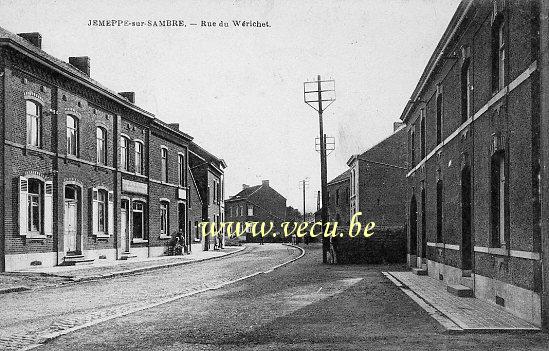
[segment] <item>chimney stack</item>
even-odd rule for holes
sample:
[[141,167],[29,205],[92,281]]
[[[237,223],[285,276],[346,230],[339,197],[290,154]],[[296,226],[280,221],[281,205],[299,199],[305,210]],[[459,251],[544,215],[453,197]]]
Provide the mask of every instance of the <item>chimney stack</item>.
[[179,127],[180,127],[179,123],[169,123],[169,127],[173,129],[174,130],[178,131],[180,130]]
[[135,92],[119,92],[119,96],[120,95],[129,101],[129,102],[134,103],[135,103]]
[[18,35],[26,40],[36,47],[40,49],[41,49],[41,45],[42,39],[41,34],[37,32],[30,32],[28,33],[19,33]]
[[249,188],[249,185],[245,184],[242,184],[242,188],[243,190]]
[[267,186],[269,186],[269,180],[262,180],[262,185]]
[[405,123],[401,122],[394,122],[393,125],[393,131],[395,131],[401,127],[405,125]]
[[82,72],[88,76],[90,76],[90,61],[89,57],[85,56],[81,56],[83,57],[69,57],[69,63],[77,69]]

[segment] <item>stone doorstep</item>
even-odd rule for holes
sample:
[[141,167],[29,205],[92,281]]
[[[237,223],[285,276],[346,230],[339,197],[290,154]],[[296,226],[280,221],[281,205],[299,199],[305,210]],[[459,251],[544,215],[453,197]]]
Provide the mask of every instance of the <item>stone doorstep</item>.
[[460,284],[469,288],[472,289],[474,288],[474,278],[472,277],[461,277],[460,280]]
[[412,272],[417,275],[420,276],[427,276],[428,274],[428,273],[427,269],[423,268],[412,268]]
[[25,286],[11,286],[13,287],[4,288],[0,288],[0,294],[23,291],[29,290],[32,288]]
[[461,297],[474,297],[474,293],[472,289],[466,286],[459,284],[454,284],[452,285],[447,285],[446,290],[450,293],[456,296]]

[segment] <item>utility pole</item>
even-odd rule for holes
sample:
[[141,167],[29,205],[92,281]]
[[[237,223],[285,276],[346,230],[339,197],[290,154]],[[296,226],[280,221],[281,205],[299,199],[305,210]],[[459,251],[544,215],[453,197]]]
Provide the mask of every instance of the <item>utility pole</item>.
[[[306,207],[306,188],[308,187],[309,183],[309,177],[307,177],[300,181],[300,187],[302,188],[303,194],[303,213],[302,218],[303,216],[303,222],[307,221],[306,220],[306,211],[305,213]],[[297,238],[296,236],[296,242],[300,241],[299,240],[298,236]],[[305,241],[306,243],[308,242],[306,241]]]
[[[306,82],[304,84],[304,99],[306,103],[317,111],[319,116],[320,157],[321,165],[321,193],[322,197],[321,216],[321,221],[324,227],[328,221],[327,214],[328,201],[327,192],[327,185],[326,142],[323,126],[323,113],[327,107],[335,101],[335,80],[328,80],[322,81],[319,74],[316,81]],[[323,256],[323,263],[327,263],[327,255],[330,244],[328,239],[322,236]],[[327,104],[324,106],[324,102]]]

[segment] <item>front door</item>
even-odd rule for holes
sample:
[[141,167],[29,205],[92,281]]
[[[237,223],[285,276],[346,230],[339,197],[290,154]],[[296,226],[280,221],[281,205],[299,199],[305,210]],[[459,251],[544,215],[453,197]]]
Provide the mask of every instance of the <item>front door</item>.
[[66,252],[73,252],[77,251],[77,205],[76,201],[72,200],[65,200],[65,214],[64,243]]
[[121,248],[122,252],[130,252],[130,232],[128,226],[129,203],[126,199],[122,201],[121,210]]
[[473,263],[472,260],[472,252],[473,248],[472,243],[471,217],[472,213],[471,200],[471,173],[469,167],[465,167],[462,171],[461,185],[462,189],[462,261],[462,270],[467,271],[472,270]]

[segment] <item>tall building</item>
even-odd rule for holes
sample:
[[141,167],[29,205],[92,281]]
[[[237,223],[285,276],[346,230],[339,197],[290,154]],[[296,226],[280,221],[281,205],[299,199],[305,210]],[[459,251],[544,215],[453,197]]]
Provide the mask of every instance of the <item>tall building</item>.
[[540,134],[540,43],[549,40],[547,36],[540,40],[540,24],[546,26],[547,16],[540,11],[541,1],[476,1],[464,0],[459,6],[431,57],[400,118],[407,124],[409,164],[407,175],[408,262],[412,266],[427,271],[432,278],[473,290],[476,297],[501,306],[518,316],[537,325],[542,324],[542,286],[548,272],[542,273],[542,234],[540,228],[541,208],[540,204],[541,154],[540,141],[549,136]]

